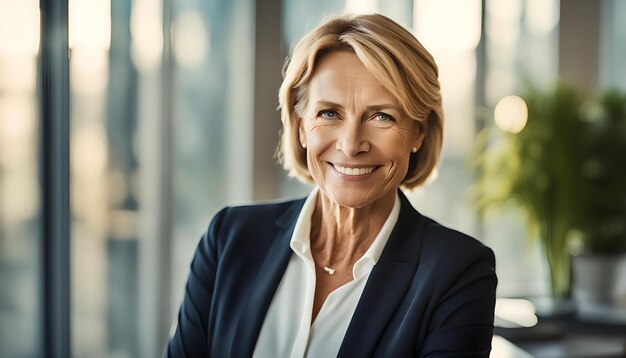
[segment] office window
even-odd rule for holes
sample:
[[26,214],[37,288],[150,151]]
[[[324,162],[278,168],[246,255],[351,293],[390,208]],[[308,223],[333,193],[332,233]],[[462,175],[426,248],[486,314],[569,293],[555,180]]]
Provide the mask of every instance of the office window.
[[38,297],[42,294],[39,285],[39,258],[40,200],[38,176],[39,147],[38,142],[39,127],[38,122],[39,111],[37,92],[39,41],[39,6],[36,0],[13,1],[3,0],[0,4],[0,357],[32,357],[39,353],[39,327],[41,320]]
[[252,178],[249,174],[251,152],[251,134],[253,86],[253,28],[254,10],[252,1],[186,1],[138,0],[127,2],[105,0],[89,1],[72,0],[69,4],[70,87],[71,95],[72,301],[72,349],[75,356],[149,357],[159,356],[181,300],[192,254],[214,210],[228,202],[249,200]]
[[[535,1],[508,0],[504,1],[487,1],[485,6],[484,77],[483,101],[478,111],[482,116],[479,121],[483,125],[493,122],[493,110],[500,99],[511,94],[523,95],[530,85],[540,88],[550,88],[556,83],[558,76],[558,35],[559,1]],[[533,296],[546,296],[550,293],[547,267],[538,241],[529,239],[524,220],[524,215],[514,206],[504,208],[483,224],[484,240],[493,248],[496,254],[499,280],[498,295],[506,297]]]
[[174,318],[182,299],[190,262],[201,234],[207,229],[211,217],[222,205],[249,202],[252,198],[252,161],[254,81],[254,27],[255,7],[254,2],[249,0],[200,2],[188,0],[176,0],[174,15],[174,30],[175,44],[174,51],[173,116],[172,177],[174,190],[173,203],[171,294],[168,315]]
[[617,0],[602,0],[601,11],[602,21],[600,27],[600,84],[602,88],[620,89],[626,91],[626,51],[626,24],[622,19],[624,14],[626,14],[626,2]]
[[101,354],[119,357],[137,356],[138,309],[137,288],[139,276],[137,271],[138,251],[137,223],[138,199],[132,183],[137,173],[137,161],[132,146],[136,132],[137,72],[130,62],[130,2],[99,0],[95,1],[69,1],[70,98],[71,250],[71,275],[72,279],[71,304],[72,351],[75,356],[96,356]]

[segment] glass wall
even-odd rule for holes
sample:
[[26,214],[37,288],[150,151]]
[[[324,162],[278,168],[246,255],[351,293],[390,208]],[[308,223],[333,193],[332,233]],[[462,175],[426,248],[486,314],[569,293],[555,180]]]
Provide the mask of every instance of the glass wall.
[[[483,98],[478,111],[479,128],[492,121],[495,107],[502,98],[509,95],[522,95],[532,86],[536,88],[549,88],[555,85],[558,77],[558,36],[559,0],[525,0],[488,0],[486,4],[484,23],[484,79]],[[533,296],[549,295],[548,272],[537,240],[529,239],[524,220],[525,216],[518,208],[511,206],[495,212],[490,212],[487,219],[483,224],[483,237],[490,247],[494,249],[497,259],[497,270],[499,278],[498,295],[506,297]]]
[[[87,356],[94,352],[102,352],[95,355],[108,352],[107,318],[108,292],[108,276],[107,253],[109,249],[111,214],[109,207],[108,167],[110,156],[107,132],[107,105],[110,74],[113,72],[110,55],[111,43],[111,2],[106,0],[93,1],[69,1],[70,92],[70,123],[71,221],[71,277],[72,351],[79,356]],[[127,277],[132,278],[134,273],[129,272]]]
[[159,356],[181,299],[192,253],[213,212],[220,206],[232,200],[250,200],[251,178],[245,176],[251,154],[239,143],[249,143],[253,89],[253,41],[254,7],[251,1],[138,0],[123,2],[105,0],[83,1],[70,1],[71,157],[72,239],[72,346],[75,356],[104,357]]
[[477,71],[478,65],[478,49],[482,34],[482,8],[481,1],[466,1],[448,0],[444,1],[426,0],[416,0],[413,13],[414,17],[414,34],[432,54],[439,68],[439,75],[444,111],[444,142],[440,166],[432,181],[423,188],[417,190],[409,196],[414,206],[422,213],[450,226],[481,239],[483,238],[470,202],[469,191],[472,180],[472,174],[467,167],[468,155],[475,140],[477,129],[477,102],[480,89],[477,85],[480,75]]
[[252,200],[252,143],[254,92],[254,38],[255,6],[252,0],[218,1],[175,0],[174,23],[174,71],[172,120],[172,161],[173,203],[172,246],[171,295],[167,317],[174,318],[182,299],[190,262],[201,234],[207,229],[211,216],[219,207]]
[[39,310],[40,282],[39,238],[40,218],[38,171],[39,152],[38,137],[39,132],[37,84],[38,74],[37,63],[40,36],[39,5],[37,0],[12,1],[2,0],[0,4],[0,357],[31,357],[38,354],[41,315]]
[[602,0],[601,13],[602,19],[600,33],[601,38],[600,45],[600,84],[602,88],[620,89],[626,91],[626,51],[626,23],[622,20],[626,12],[626,2],[617,0]]

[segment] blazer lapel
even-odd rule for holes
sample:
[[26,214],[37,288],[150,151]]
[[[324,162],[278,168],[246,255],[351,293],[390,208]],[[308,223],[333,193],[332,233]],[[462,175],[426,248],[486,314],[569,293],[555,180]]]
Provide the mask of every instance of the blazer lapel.
[[372,270],[354,313],[339,351],[338,357],[363,357],[372,355],[380,338],[409,287],[418,265],[421,246],[421,234],[424,224],[423,218],[412,206],[403,193],[399,191],[401,206],[399,217],[379,260]]
[[258,336],[271,301],[287,267],[292,251],[290,247],[290,242],[296,222],[305,200],[299,200],[294,203],[277,222],[279,230],[270,247],[262,264],[259,268],[257,276],[249,297],[242,311],[236,331],[230,357],[251,357],[255,348]]

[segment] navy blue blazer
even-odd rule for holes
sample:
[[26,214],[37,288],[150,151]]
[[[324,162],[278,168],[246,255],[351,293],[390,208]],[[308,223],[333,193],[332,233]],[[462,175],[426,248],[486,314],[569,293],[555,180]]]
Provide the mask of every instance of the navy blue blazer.
[[[496,288],[495,259],[492,251],[475,239],[441,225],[417,212],[401,191],[401,207],[398,220],[379,260],[372,270],[343,340],[337,357],[489,357],[492,339]],[[288,202],[224,208],[215,215],[207,231],[202,237],[192,262],[175,334],[169,341],[164,357],[251,357],[266,313],[286,269],[292,252],[289,244],[295,224],[304,203],[302,199]]]

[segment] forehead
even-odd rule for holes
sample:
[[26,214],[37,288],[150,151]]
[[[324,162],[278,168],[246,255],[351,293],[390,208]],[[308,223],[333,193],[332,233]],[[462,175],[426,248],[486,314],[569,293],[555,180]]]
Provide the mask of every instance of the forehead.
[[310,99],[317,99],[321,97],[327,100],[338,100],[344,97],[352,97],[356,96],[389,101],[396,103],[395,97],[385,88],[363,64],[354,53],[347,51],[336,51],[325,55],[320,58],[317,64],[309,85],[309,93]]

